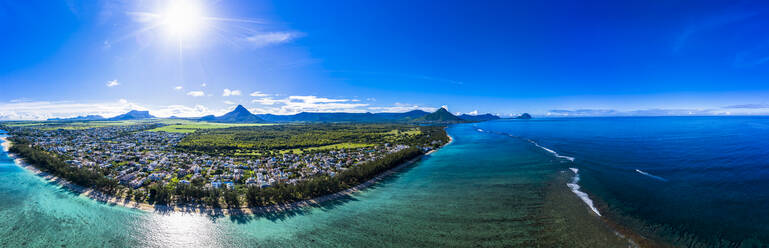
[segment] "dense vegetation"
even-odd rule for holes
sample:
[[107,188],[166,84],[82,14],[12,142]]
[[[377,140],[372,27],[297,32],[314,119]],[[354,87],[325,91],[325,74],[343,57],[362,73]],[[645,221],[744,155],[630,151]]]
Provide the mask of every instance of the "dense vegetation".
[[364,182],[387,170],[405,162],[422,154],[419,149],[414,147],[386,155],[384,158],[353,167],[335,176],[324,176],[311,179],[298,184],[278,184],[273,187],[261,188],[254,186],[248,187],[246,191],[246,198],[249,206],[265,206],[277,203],[293,202],[300,200],[305,200],[334,193],[351,188]]
[[206,182],[204,178],[194,178],[189,184],[173,183],[166,184],[154,183],[144,191],[125,188],[115,179],[107,177],[107,170],[96,167],[78,168],[64,162],[67,158],[32,147],[28,141],[17,138],[11,138],[13,145],[9,152],[17,154],[42,171],[55,175],[81,186],[87,187],[140,202],[148,202],[154,204],[199,204],[204,206],[237,208],[245,205],[254,207],[289,203],[313,198],[338,192],[358,185],[389,169],[421,155],[424,151],[418,147],[439,139],[444,145],[449,140],[442,126],[421,126],[390,124],[373,124],[369,125],[351,124],[314,124],[312,125],[297,125],[246,127],[201,131],[203,136],[193,135],[195,141],[207,140],[216,141],[211,145],[200,143],[196,146],[187,146],[197,149],[226,149],[244,143],[258,147],[279,148],[287,148],[344,142],[369,142],[373,143],[394,142],[411,145],[409,148],[386,155],[382,158],[353,166],[333,176],[325,175],[316,177],[293,184],[279,183],[263,188],[254,186],[236,185],[233,189],[205,187]]
[[335,176],[322,176],[295,184],[280,183],[264,188],[256,186],[243,186],[239,185],[233,189],[204,188],[204,181],[194,181],[190,184],[164,185],[156,184],[149,187],[149,196],[146,200],[151,203],[160,204],[178,203],[183,204],[193,203],[218,208],[222,207],[237,208],[242,206],[257,207],[290,203],[336,193],[353,187],[374,178],[375,176],[422,154],[421,150],[414,147],[390,154],[381,159],[353,167]]
[[26,162],[34,165],[40,170],[62,178],[81,186],[92,188],[109,193],[114,193],[119,185],[117,180],[108,178],[104,176],[108,171],[97,168],[80,168],[68,165],[59,157],[47,152],[33,148],[29,145],[28,141],[17,138],[10,138],[13,143],[9,151],[19,155],[24,158]]
[[188,136],[179,144],[177,148],[185,151],[202,153],[221,154],[248,153],[264,153],[277,150],[318,147],[343,143],[366,144],[376,144],[393,143],[411,145],[419,145],[427,143],[427,139],[447,141],[442,127],[434,126],[420,126],[400,124],[304,124],[300,125],[286,125],[237,127],[221,129],[202,130]]

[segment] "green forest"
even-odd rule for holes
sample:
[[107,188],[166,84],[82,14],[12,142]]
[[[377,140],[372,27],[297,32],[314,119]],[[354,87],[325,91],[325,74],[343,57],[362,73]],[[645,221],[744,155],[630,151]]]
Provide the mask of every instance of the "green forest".
[[340,144],[378,145],[386,143],[393,143],[409,145],[423,145],[435,140],[447,141],[443,127],[437,126],[423,126],[399,124],[300,124],[298,125],[284,125],[237,127],[223,129],[201,130],[190,135],[180,142],[176,149],[197,153],[204,153],[216,155],[251,154],[267,154],[271,152],[318,147]]

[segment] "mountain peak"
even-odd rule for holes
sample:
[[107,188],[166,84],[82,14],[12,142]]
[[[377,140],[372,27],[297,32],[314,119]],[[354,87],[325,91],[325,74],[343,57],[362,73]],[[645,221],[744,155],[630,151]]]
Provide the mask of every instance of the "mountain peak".
[[131,120],[144,119],[157,118],[148,113],[150,112],[148,111],[130,110],[130,111],[124,114],[113,117],[108,120]]
[[231,112],[244,112],[242,111],[249,112],[249,113],[251,112],[247,110],[244,106],[240,105],[239,105]]
[[207,121],[215,122],[234,123],[259,123],[264,122],[264,120],[251,113],[251,112],[241,105],[238,105],[235,109],[221,116],[217,117],[213,116],[213,115],[201,117],[200,120]]
[[426,115],[418,119],[417,121],[431,122],[440,123],[453,123],[464,122],[464,120],[460,119],[460,118],[450,113],[446,108],[442,107],[441,108],[432,113]]
[[149,115],[149,111],[130,110],[130,111],[125,114],[134,115]]

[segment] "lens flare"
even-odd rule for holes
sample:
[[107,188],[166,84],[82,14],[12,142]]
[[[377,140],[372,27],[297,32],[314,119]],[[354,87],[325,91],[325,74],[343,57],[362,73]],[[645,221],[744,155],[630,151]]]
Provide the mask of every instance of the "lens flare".
[[202,12],[202,7],[199,3],[192,1],[172,1],[162,14],[162,25],[165,27],[169,34],[178,38],[183,38],[193,36],[198,33],[203,29],[205,24],[204,20],[205,18]]

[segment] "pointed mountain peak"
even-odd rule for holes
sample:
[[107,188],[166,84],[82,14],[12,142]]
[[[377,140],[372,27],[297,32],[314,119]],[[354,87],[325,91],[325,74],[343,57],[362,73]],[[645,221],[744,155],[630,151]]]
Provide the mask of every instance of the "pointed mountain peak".
[[264,120],[251,113],[251,112],[241,105],[239,105],[233,110],[223,115],[218,117],[211,115],[200,118],[200,120],[207,121],[215,122],[232,123],[259,123],[264,122]]
[[249,113],[251,112],[247,110],[244,106],[240,105],[239,105],[231,112],[249,112]]
[[419,121],[438,123],[456,123],[465,121],[452,114],[444,107],[441,107],[441,108],[432,113],[426,115],[416,120]]

